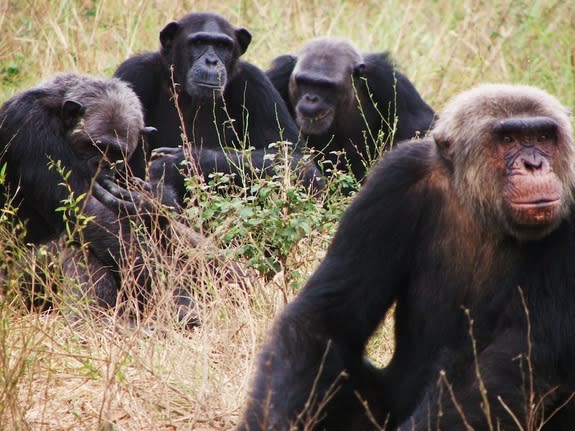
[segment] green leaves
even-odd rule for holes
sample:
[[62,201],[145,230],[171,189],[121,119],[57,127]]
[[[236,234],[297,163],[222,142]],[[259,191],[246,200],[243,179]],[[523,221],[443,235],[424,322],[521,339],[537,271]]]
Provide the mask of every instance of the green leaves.
[[[286,263],[290,255],[301,240],[310,235],[327,233],[331,234],[348,198],[340,192],[344,187],[349,190],[350,180],[349,175],[335,173],[324,191],[318,195],[314,195],[299,182],[296,174],[287,163],[275,160],[275,174],[271,177],[251,178],[244,181],[250,186],[242,187],[235,186],[229,175],[214,174],[207,184],[200,183],[194,178],[189,180],[188,189],[192,197],[188,205],[187,214],[195,228],[216,239],[222,248],[235,248],[238,257],[266,276],[271,276],[285,269]],[[275,157],[282,157],[283,151],[278,151]]]
[[86,193],[82,193],[78,195],[73,191],[68,181],[70,177],[71,171],[65,169],[60,160],[50,160],[49,169],[54,169],[61,175],[63,180],[59,185],[63,187],[67,190],[67,197],[61,201],[61,206],[57,207],[56,212],[62,213],[62,218],[64,222],[66,235],[66,243],[76,243],[78,235],[84,230],[87,225],[95,219],[95,216],[89,216],[83,213],[83,209],[84,201],[86,197]]

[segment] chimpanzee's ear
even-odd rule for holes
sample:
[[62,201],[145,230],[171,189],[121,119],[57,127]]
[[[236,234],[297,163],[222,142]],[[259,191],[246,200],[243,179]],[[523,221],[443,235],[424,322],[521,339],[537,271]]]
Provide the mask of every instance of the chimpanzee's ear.
[[453,148],[451,140],[443,135],[442,133],[436,132],[431,134],[434,140],[439,154],[443,160],[447,163],[450,168],[453,166]]
[[362,62],[355,65],[353,70],[353,74],[355,78],[360,78],[365,76],[366,65]]
[[246,51],[250,43],[252,38],[251,34],[247,29],[243,28],[240,28],[235,31],[236,38],[240,47],[240,55],[244,54]]
[[61,107],[61,117],[64,125],[66,129],[70,129],[74,127],[85,111],[84,106],[80,103],[74,100],[65,100]]
[[169,52],[172,47],[173,41],[180,27],[180,25],[176,22],[170,22],[161,30],[160,35],[160,40],[163,53],[164,52]]

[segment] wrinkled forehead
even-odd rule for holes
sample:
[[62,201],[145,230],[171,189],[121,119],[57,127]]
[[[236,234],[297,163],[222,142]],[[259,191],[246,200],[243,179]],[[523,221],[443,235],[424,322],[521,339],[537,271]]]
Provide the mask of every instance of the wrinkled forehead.
[[137,139],[143,126],[143,122],[140,113],[131,107],[112,103],[100,103],[89,107],[86,113],[84,125],[87,133],[92,137],[103,136],[116,136],[121,139],[128,139],[130,140]]
[[229,35],[234,35],[234,29],[231,24],[217,16],[209,14],[199,14],[193,14],[181,20],[180,24],[184,26],[188,33],[223,33]]
[[495,121],[492,127],[493,133],[500,135],[514,134],[531,135],[539,133],[546,133],[555,134],[558,128],[558,123],[553,118],[547,117],[529,116],[531,117],[512,117]]
[[335,76],[341,74],[349,74],[353,67],[362,60],[354,52],[349,50],[346,46],[342,46],[337,44],[327,44],[317,43],[304,48],[299,55],[299,60],[294,71],[296,73],[301,70],[310,71],[323,72],[327,73],[331,76]]
[[210,33],[215,32],[225,32],[225,29],[214,19],[210,19],[205,22],[204,23],[201,28],[198,29],[198,31]]

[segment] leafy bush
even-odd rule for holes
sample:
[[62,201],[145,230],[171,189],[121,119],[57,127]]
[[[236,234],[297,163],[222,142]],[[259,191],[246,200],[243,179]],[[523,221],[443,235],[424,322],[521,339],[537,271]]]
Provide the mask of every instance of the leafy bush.
[[266,276],[271,276],[285,269],[287,259],[303,238],[314,233],[331,233],[345,206],[342,201],[348,201],[350,194],[344,195],[343,191],[357,190],[358,185],[353,176],[340,172],[332,172],[324,190],[316,192],[306,189],[297,177],[297,172],[284,162],[289,158],[290,143],[283,143],[274,144],[279,146],[277,153],[273,155],[276,168],[273,176],[259,177],[245,182],[249,185],[242,187],[236,186],[231,175],[215,173],[210,176],[210,182],[204,183],[195,177],[188,180],[188,189],[191,196],[187,206],[187,214],[197,230],[215,238],[224,249],[234,247],[236,251],[236,256]]

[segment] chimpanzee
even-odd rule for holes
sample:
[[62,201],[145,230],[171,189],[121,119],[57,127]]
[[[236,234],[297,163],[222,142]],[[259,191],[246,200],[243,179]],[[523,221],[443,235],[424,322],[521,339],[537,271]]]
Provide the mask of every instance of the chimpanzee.
[[319,152],[339,170],[351,171],[357,180],[363,181],[367,170],[380,155],[382,150],[393,143],[423,135],[429,130],[434,118],[434,112],[422,98],[408,78],[395,68],[388,53],[375,53],[363,55],[346,40],[334,38],[319,38],[308,42],[297,55],[283,55],[276,58],[266,73],[286,102],[309,146]]
[[[71,253],[65,271],[94,295],[99,305],[107,307],[115,305],[121,281],[120,270],[122,266],[131,267],[143,302],[148,289],[149,277],[140,247],[142,243],[134,240],[135,235],[131,226],[132,221],[141,221],[150,229],[162,230],[167,220],[159,214],[160,208],[146,193],[154,187],[141,181],[141,192],[128,190],[124,166],[139,145],[141,136],[153,131],[144,125],[141,103],[128,85],[119,79],[104,79],[76,74],[60,74],[34,88],[21,92],[6,102],[0,109],[0,163],[6,166],[6,178],[2,190],[2,205],[9,204],[17,209],[18,218],[23,222],[26,229],[25,242],[40,244],[58,240],[66,230],[66,223],[77,234],[73,239],[86,246],[84,263],[79,253]],[[74,202],[80,205],[80,217],[72,207],[66,220],[59,208],[65,208],[65,201],[72,195]],[[176,195],[167,189],[163,194],[164,204],[176,209]],[[83,230],[75,226],[81,217],[88,222]],[[178,290],[178,301],[192,306],[191,300],[184,299]],[[92,286],[86,283],[94,279]]]
[[[178,21],[169,23],[160,33],[161,49],[157,52],[146,53],[132,57],[118,67],[114,75],[129,82],[143,104],[146,123],[159,131],[148,139],[149,148],[137,153],[131,162],[132,171],[142,178],[150,150],[158,150],[150,165],[150,174],[154,181],[165,175],[166,182],[172,184],[182,197],[185,191],[183,178],[180,172],[186,151],[191,154],[193,163],[206,178],[215,171],[236,174],[236,181],[242,183],[241,166],[271,171],[273,163],[266,155],[275,151],[267,146],[280,140],[295,143],[294,166],[300,159],[297,128],[283,100],[262,71],[250,63],[238,59],[250,45],[251,35],[245,28],[236,28],[221,16],[210,13],[190,13]],[[307,185],[313,187],[321,187],[321,174],[315,166],[303,166],[302,174]],[[251,157],[245,157],[240,150],[252,147]],[[180,147],[186,142],[191,142],[191,147],[184,152]],[[251,174],[248,168],[246,174]]]
[[[344,215],[325,258],[300,293],[278,318],[262,352],[251,396],[240,430],[338,430],[395,429],[406,430],[571,429],[574,423],[575,363],[575,170],[573,131],[567,109],[554,97],[536,87],[486,83],[454,97],[439,116],[430,137],[399,146],[384,155]],[[375,367],[364,355],[367,342],[394,304],[395,351],[386,368]]]

